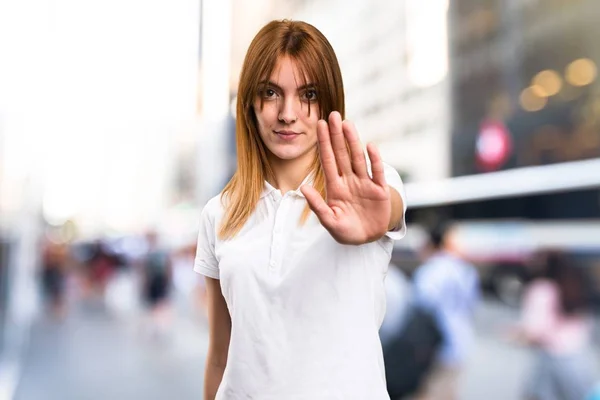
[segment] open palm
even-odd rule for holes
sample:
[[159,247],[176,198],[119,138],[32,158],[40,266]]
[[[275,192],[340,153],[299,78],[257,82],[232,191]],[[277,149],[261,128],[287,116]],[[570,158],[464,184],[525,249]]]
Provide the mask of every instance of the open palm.
[[327,121],[319,121],[317,129],[319,153],[325,176],[326,199],[323,199],[319,192],[306,184],[301,189],[307,200],[310,207],[335,240],[343,244],[361,244],[376,240],[386,233],[390,220],[391,214],[390,192],[385,180],[383,163],[376,147],[372,143],[366,147],[371,164],[372,177],[369,175],[366,158],[356,130],[350,122],[342,120],[339,112],[332,112]]

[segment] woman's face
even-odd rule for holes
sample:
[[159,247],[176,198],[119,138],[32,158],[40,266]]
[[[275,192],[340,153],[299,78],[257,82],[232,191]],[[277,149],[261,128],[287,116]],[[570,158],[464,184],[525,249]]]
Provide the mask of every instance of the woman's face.
[[[254,110],[257,118],[259,134],[267,149],[272,161],[312,161],[317,141],[317,124],[320,115],[318,106],[316,89],[311,82],[304,82],[302,73],[291,58],[284,56],[279,59],[269,79],[259,85],[259,90],[254,101]],[[261,100],[263,105],[261,110]]]

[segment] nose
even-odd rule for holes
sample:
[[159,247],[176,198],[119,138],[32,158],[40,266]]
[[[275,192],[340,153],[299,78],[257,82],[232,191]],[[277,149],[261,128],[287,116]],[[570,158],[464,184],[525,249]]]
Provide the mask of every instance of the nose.
[[286,97],[281,103],[278,118],[280,122],[287,124],[291,124],[297,120],[296,103],[294,98]]

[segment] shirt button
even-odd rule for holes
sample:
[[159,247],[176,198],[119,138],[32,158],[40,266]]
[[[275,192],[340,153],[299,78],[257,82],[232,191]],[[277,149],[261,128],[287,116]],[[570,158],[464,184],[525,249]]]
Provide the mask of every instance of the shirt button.
[[269,265],[270,265],[271,269],[275,269],[276,265],[275,261],[271,261]]

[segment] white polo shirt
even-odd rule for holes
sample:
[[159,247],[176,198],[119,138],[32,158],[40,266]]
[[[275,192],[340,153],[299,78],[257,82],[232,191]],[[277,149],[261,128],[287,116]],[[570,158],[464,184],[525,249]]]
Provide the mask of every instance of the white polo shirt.
[[[378,333],[385,311],[385,296],[384,281],[394,241],[405,235],[405,224],[377,241],[359,246],[338,244],[312,213],[304,226],[298,223],[307,202],[299,189],[284,194],[266,183],[255,212],[234,239],[220,240],[217,234],[224,212],[219,195],[208,202],[202,212],[194,271],[219,280],[231,316],[232,328],[227,364],[217,396],[219,400],[249,399],[262,400],[280,400],[351,399],[370,400],[389,399],[386,390],[382,351]],[[386,183],[398,191],[406,204],[402,180],[394,169],[385,164]]]

